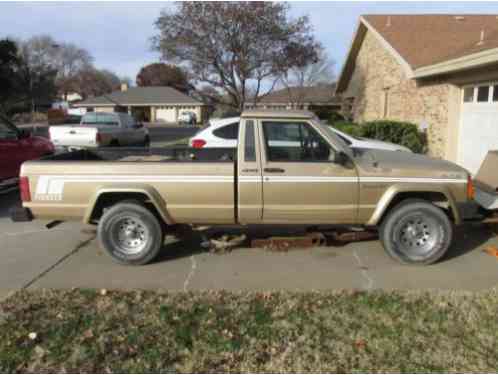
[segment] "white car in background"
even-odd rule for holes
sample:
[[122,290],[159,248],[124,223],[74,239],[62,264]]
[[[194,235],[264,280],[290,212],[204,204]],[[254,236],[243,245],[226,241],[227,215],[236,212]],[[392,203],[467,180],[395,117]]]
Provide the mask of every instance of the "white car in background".
[[[189,145],[194,148],[233,148],[237,147],[238,130],[240,117],[232,117],[223,119],[210,119],[208,127],[203,129],[190,139]],[[387,142],[371,139],[352,136],[331,127],[333,132],[352,148],[361,149],[375,149],[393,151],[413,152],[404,146]]]

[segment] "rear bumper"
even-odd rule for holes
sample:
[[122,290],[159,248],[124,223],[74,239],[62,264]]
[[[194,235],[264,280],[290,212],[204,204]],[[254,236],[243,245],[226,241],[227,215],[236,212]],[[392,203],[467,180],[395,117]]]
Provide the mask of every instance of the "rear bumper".
[[21,207],[12,207],[10,211],[10,216],[12,221],[17,222],[26,222],[31,221],[33,220],[33,216],[30,209],[29,208]]

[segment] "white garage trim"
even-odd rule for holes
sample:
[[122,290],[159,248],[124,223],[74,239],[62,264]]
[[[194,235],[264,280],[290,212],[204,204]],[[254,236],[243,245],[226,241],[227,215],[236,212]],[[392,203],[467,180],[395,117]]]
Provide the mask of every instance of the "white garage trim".
[[461,92],[461,110],[457,162],[461,165],[469,170],[472,174],[476,173],[489,150],[498,150],[498,82],[486,82],[463,86]]

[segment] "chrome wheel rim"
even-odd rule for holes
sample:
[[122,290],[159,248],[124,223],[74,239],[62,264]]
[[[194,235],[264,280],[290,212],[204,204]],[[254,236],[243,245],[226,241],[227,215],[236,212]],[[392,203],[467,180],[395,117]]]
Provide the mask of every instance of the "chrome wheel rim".
[[440,240],[441,234],[437,220],[431,216],[419,214],[414,214],[407,216],[400,221],[395,232],[395,240],[401,252],[410,257],[417,258],[424,257],[430,254],[434,249]]
[[125,217],[120,219],[114,224],[113,237],[114,242],[120,251],[127,255],[134,255],[139,253],[145,249],[149,238],[149,233],[145,224],[141,220],[134,217]]

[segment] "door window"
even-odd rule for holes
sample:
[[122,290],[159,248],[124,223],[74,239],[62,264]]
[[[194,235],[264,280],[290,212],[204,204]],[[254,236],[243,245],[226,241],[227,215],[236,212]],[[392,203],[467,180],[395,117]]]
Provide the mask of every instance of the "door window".
[[213,131],[213,134],[218,137],[224,139],[233,140],[237,140],[238,138],[239,123],[237,122],[217,129]]
[[330,146],[309,124],[293,122],[263,122],[263,129],[268,161],[283,162],[307,162],[328,161],[331,153]]

